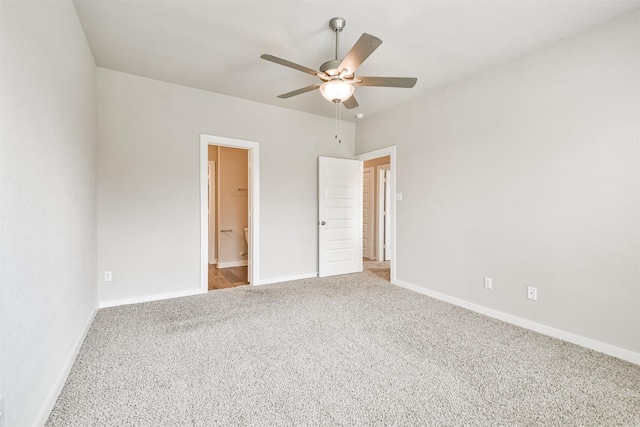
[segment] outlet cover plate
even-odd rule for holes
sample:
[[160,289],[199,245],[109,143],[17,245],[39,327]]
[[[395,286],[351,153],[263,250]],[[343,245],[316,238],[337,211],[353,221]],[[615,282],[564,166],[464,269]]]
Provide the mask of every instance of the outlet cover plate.
[[528,286],[527,289],[527,298],[533,300],[537,300],[537,288],[530,286]]
[[484,287],[488,289],[492,289],[492,278],[488,277],[484,277]]
[[113,278],[112,271],[105,271],[104,274],[104,280],[105,282],[109,282],[113,280]]

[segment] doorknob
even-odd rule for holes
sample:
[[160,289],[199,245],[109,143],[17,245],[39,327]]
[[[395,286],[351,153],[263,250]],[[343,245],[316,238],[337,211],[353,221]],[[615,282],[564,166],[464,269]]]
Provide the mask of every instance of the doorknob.
[[326,225],[326,222],[325,221],[321,221],[320,225],[321,224],[322,225]]

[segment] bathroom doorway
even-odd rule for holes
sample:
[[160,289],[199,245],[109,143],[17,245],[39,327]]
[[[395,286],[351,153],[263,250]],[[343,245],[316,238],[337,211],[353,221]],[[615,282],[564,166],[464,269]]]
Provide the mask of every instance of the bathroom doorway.
[[202,234],[201,243],[202,263],[201,286],[203,290],[212,290],[253,284],[257,281],[258,251],[252,249],[257,247],[258,235],[257,231],[258,217],[256,208],[258,204],[257,159],[259,154],[257,143],[205,135],[201,135],[201,226]]
[[240,286],[249,284],[248,277],[248,233],[249,153],[247,149],[213,145],[208,145],[208,192],[209,196],[208,219],[209,226],[208,245],[208,290],[212,290]]

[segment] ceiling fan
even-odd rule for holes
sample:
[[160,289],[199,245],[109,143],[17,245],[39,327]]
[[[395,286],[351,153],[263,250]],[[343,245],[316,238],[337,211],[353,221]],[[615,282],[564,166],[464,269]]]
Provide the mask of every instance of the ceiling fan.
[[330,20],[329,25],[336,37],[335,48],[335,59],[325,62],[319,67],[319,71],[264,53],[260,58],[285,66],[319,77],[322,82],[277,96],[284,99],[314,90],[318,88],[325,99],[337,104],[342,102],[346,108],[351,109],[359,106],[354,96],[355,86],[366,86],[411,88],[417,83],[417,78],[395,77],[356,77],[355,73],[358,68],[383,42],[376,37],[364,32],[341,62],[338,58],[338,51],[339,33],[344,29],[346,22],[344,18],[335,17]]

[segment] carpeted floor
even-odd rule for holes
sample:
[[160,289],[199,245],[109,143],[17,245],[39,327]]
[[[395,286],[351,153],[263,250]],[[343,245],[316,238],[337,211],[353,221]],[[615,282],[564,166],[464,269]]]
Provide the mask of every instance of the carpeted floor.
[[482,425],[524,426],[529,425],[640,425],[640,367],[593,351],[531,332],[391,285],[380,277],[382,268],[371,266],[365,273],[271,285],[220,290],[197,296],[100,310],[49,419],[47,426],[124,426],[241,425],[258,426],[283,425],[409,425],[413,426]]

